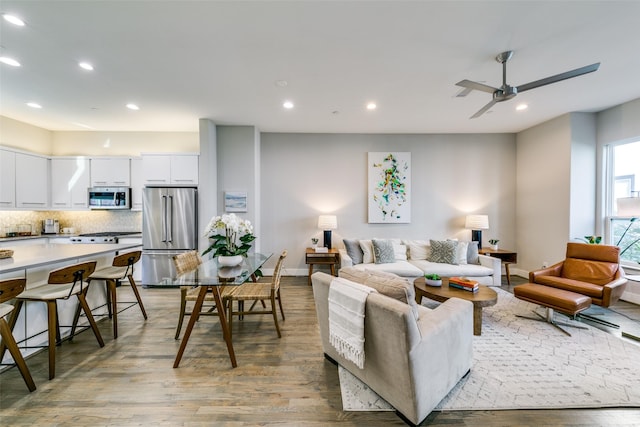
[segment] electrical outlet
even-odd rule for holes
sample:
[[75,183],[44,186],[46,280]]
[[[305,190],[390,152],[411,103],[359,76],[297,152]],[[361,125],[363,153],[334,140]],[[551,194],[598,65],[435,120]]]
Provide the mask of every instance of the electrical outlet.
[[549,262],[547,261],[543,261],[542,266],[542,268],[547,268],[549,266]]

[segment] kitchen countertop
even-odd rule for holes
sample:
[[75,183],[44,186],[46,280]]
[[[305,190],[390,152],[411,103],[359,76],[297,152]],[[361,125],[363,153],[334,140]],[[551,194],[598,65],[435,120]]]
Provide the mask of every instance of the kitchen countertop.
[[12,258],[0,259],[0,274],[37,267],[59,262],[72,261],[79,258],[84,258],[96,255],[100,255],[135,248],[141,248],[140,244],[130,244],[39,244],[19,246],[11,249],[15,251]]
[[[73,234],[63,233],[59,233],[57,234],[44,234],[27,236],[5,237],[0,237],[0,242],[5,242],[25,240],[44,238],[55,238],[76,237],[81,235],[77,233]],[[141,238],[143,233],[139,233],[129,234],[128,235],[118,236],[121,238]]]

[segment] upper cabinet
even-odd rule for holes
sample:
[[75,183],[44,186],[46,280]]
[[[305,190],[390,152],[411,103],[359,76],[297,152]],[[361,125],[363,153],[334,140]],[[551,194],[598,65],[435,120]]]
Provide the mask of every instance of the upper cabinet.
[[26,209],[41,209],[49,207],[48,199],[49,189],[49,159],[41,156],[18,153],[15,153],[15,169],[16,207]]
[[88,188],[90,185],[90,164],[89,159],[82,157],[75,158],[51,158],[51,207],[55,209],[84,209],[88,208]]
[[91,158],[91,187],[112,187],[116,186],[121,187],[128,187],[131,185],[130,176],[130,159],[125,157],[115,158]]
[[131,209],[137,211],[142,210],[142,194],[144,186],[143,173],[143,164],[142,158],[131,158],[131,190],[132,194],[131,203]]
[[0,150],[0,209],[9,208],[15,208],[16,199],[15,186],[15,152],[4,150]]
[[198,184],[198,154],[144,154],[142,158],[143,174],[144,184],[148,186],[169,185],[182,185],[189,186]]

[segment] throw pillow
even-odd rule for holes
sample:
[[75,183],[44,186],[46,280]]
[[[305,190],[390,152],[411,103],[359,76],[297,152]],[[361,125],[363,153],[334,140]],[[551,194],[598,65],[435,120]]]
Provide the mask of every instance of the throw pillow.
[[457,250],[456,256],[458,265],[465,265],[468,263],[467,258],[469,242],[458,241]]
[[480,264],[479,257],[478,246],[478,242],[476,241],[471,241],[468,246],[467,255],[467,263],[470,264]]
[[393,244],[388,240],[373,239],[372,241],[374,253],[374,262],[377,264],[391,263],[395,262],[395,254]]
[[407,240],[402,242],[408,247],[409,251],[409,259],[414,260],[425,260],[429,258],[430,252],[429,242],[425,240]]
[[432,262],[441,263],[451,264],[455,265],[457,262],[457,248],[458,242],[450,240],[444,241],[430,240],[431,254],[428,260]]
[[370,275],[370,273],[353,267],[342,267],[338,272],[338,276],[357,283],[364,284],[364,282]]
[[393,244],[394,251],[395,255],[395,260],[398,261],[407,261],[407,246],[402,244]]
[[353,265],[360,264],[363,262],[363,252],[357,239],[342,239],[348,256],[351,258]]
[[359,242],[361,248],[363,252],[363,259],[362,263],[367,264],[374,263],[374,256],[372,240],[360,240]]

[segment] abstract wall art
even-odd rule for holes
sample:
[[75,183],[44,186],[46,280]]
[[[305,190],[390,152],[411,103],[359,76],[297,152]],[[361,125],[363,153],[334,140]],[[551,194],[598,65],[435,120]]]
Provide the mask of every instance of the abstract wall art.
[[410,223],[411,210],[410,199],[411,173],[411,152],[368,152],[368,223]]

